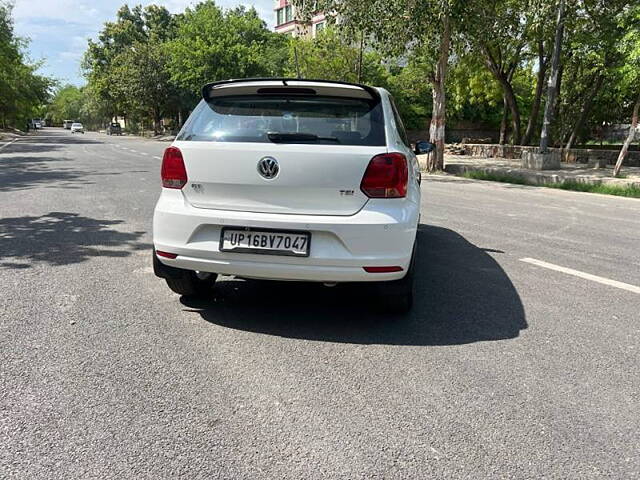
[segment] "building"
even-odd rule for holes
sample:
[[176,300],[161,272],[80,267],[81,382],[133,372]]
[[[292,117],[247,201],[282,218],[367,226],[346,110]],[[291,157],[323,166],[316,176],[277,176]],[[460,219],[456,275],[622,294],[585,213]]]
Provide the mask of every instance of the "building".
[[295,36],[311,36],[315,37],[326,25],[326,17],[324,13],[320,12],[315,13],[312,18],[310,23],[302,21],[296,11],[296,7],[288,0],[274,0],[275,24],[275,32]]

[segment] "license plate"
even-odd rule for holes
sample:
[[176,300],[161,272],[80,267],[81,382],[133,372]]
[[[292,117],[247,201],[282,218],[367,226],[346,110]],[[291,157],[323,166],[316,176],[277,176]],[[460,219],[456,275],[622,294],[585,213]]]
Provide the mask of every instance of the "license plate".
[[229,252],[292,256],[309,257],[309,248],[311,235],[307,232],[276,231],[249,229],[236,229],[226,228],[222,230],[220,246],[220,250]]

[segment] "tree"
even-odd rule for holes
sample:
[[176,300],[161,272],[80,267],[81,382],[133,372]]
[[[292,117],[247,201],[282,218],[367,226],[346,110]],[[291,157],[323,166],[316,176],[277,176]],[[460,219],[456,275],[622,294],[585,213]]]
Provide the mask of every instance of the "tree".
[[[529,26],[529,18],[526,14],[525,2],[518,0],[499,0],[494,2],[471,2],[471,10],[473,14],[473,20],[465,33],[469,40],[481,53],[488,69],[502,88],[504,103],[509,109],[512,126],[513,143],[519,144],[521,139],[521,116],[519,107],[512,83],[513,78],[522,61],[523,51],[527,41],[526,37]],[[490,36],[486,34],[492,32]]]
[[[485,66],[482,58],[473,51],[467,50],[458,55],[455,62],[451,65],[448,77],[447,89],[449,101],[447,115],[448,120],[453,120],[464,123],[468,122],[490,128],[500,127],[502,144],[506,135],[508,115],[508,108],[503,108],[503,90],[494,77]],[[519,79],[516,83],[515,88],[519,88]]]
[[160,123],[164,114],[168,112],[173,100],[178,94],[170,81],[170,76],[167,66],[168,59],[163,44],[152,42],[142,43],[138,42],[134,44],[132,48],[121,53],[115,58],[113,66],[116,74],[121,80],[112,86],[122,99],[121,104],[126,106],[127,111],[135,116],[151,118],[153,123],[154,134],[160,133]]
[[213,1],[209,0],[187,9],[179,22],[176,37],[168,43],[169,59],[168,68],[174,83],[192,93],[195,99],[205,83],[223,79],[278,75],[282,74],[287,53],[286,46],[287,39],[270,31],[258,15],[254,8],[248,9],[241,7],[230,10],[222,10]]
[[40,62],[30,62],[24,53],[28,45],[28,40],[16,36],[13,29],[12,10],[11,5],[0,1],[0,121],[3,127],[12,126],[23,127],[28,119],[34,115],[49,98],[50,91],[55,82],[51,79],[36,73],[41,66]]
[[571,148],[581,135],[591,116],[592,109],[598,105],[604,85],[619,84],[620,80],[617,73],[623,60],[619,46],[626,29],[621,19],[628,10],[630,4],[629,0],[584,0],[568,19],[566,28],[569,33],[565,46],[564,73],[568,80],[560,96],[560,126],[554,130],[558,138],[556,143],[565,142],[565,149]]
[[53,122],[60,125],[64,120],[80,120],[85,98],[80,88],[72,85],[66,85],[55,92],[48,108],[48,112]]
[[638,124],[638,120],[640,109],[640,94],[635,103],[633,110],[632,118],[630,126],[628,135],[624,144],[621,150],[616,163],[613,174],[615,177],[619,176],[624,160],[625,159],[629,149],[629,147],[634,139],[635,135],[637,131]]
[[116,115],[125,115],[131,118],[151,118],[157,133],[161,115],[166,112],[169,102],[167,97],[178,94],[170,81],[167,65],[168,61],[167,42],[175,36],[177,24],[176,18],[166,8],[156,5],[130,7],[125,5],[118,10],[115,22],[106,22],[96,41],[90,41],[83,60],[83,66],[88,83],[88,91],[95,96],[93,112],[102,112],[106,120]]
[[622,21],[628,28],[626,33],[621,43],[621,48],[625,56],[625,63],[622,70],[623,83],[625,87],[636,95],[628,136],[621,150],[616,163],[613,174],[615,177],[619,176],[623,163],[629,148],[637,132],[639,119],[640,107],[640,6],[636,5],[627,15]]
[[320,32],[315,38],[307,38],[301,37],[292,39],[289,45],[289,56],[285,72],[286,76],[297,76],[298,70],[301,78],[324,79],[351,82],[363,82],[381,86],[387,86],[388,78],[388,71],[384,68],[382,57],[376,52],[370,49],[361,52],[360,46],[348,41],[333,27],[329,27]]
[[548,86],[547,101],[544,114],[543,125],[540,142],[540,153],[548,153],[550,127],[552,119],[554,105],[558,89],[558,75],[560,63],[560,58],[564,32],[565,10],[565,0],[560,0],[558,7],[555,38],[554,43],[554,49],[551,64],[551,71]]
[[303,18],[308,18],[314,11],[321,10],[335,13],[332,19],[339,19],[338,25],[341,31],[352,41],[358,41],[363,36],[373,42],[377,49],[389,56],[413,56],[426,62],[422,70],[426,72],[424,82],[430,84],[432,96],[432,112],[430,126],[430,139],[436,146],[435,151],[429,155],[426,166],[427,171],[441,170],[444,165],[444,157],[446,106],[446,80],[452,39],[465,4],[462,0],[442,0],[435,2],[417,2],[413,0],[372,0],[365,2],[358,0],[319,0],[311,2],[304,0],[293,0],[294,5],[302,12]]
[[531,25],[529,45],[530,52],[535,52],[537,73],[536,77],[534,97],[529,116],[526,129],[521,141],[521,145],[529,145],[537,128],[547,71],[551,57],[548,46],[552,44],[548,37],[549,37],[547,25],[550,24],[546,20],[548,9],[544,8],[539,8],[535,11],[537,15]]

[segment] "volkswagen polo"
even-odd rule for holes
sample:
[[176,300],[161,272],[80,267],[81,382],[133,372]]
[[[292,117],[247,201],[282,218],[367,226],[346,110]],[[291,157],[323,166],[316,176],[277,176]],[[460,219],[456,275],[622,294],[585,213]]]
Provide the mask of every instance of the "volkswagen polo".
[[162,189],[153,218],[154,270],[174,292],[184,296],[205,295],[211,290],[219,274],[255,279],[320,282],[330,285],[346,282],[372,282],[380,291],[384,307],[401,312],[411,308],[417,231],[420,213],[420,175],[416,155],[434,148],[430,143],[418,142],[418,151],[413,151],[392,98],[386,90],[358,84],[296,79],[246,79],[210,83],[202,89],[202,99],[162,158]]

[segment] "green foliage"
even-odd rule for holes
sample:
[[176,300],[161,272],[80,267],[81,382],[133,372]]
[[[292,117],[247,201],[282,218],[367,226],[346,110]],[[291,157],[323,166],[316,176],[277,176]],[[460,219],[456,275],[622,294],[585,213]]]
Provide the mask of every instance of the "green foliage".
[[503,108],[502,90],[498,83],[476,55],[463,55],[451,68],[448,79],[449,107],[448,113],[449,119],[457,121],[468,121],[497,128],[500,124]]
[[640,188],[632,185],[628,186],[605,184],[584,183],[573,181],[563,181],[565,182],[538,184],[529,182],[525,179],[521,177],[509,174],[493,173],[481,171],[468,171],[460,175],[465,178],[480,180],[531,186],[535,186],[591,193],[595,193],[627,197],[640,198]]
[[254,8],[248,9],[241,7],[230,10],[222,10],[213,1],[209,0],[186,10],[179,23],[176,37],[167,44],[169,56],[168,66],[172,82],[197,96],[203,84],[222,79],[282,75],[287,39],[280,35],[270,32]]
[[[213,0],[205,0],[174,16],[164,6],[121,6],[114,21],[105,24],[97,39],[89,43],[83,63],[88,83],[71,101],[61,89],[52,106],[51,115],[65,107],[78,109],[77,98],[82,98],[80,118],[108,120],[112,115],[126,115],[128,122],[156,124],[160,118],[183,118],[199,99],[201,87],[208,82],[232,78],[273,76],[300,76],[365,83],[385,87],[391,92],[409,129],[427,129],[432,112],[433,86],[438,83],[436,64],[445,18],[449,19],[453,32],[446,86],[447,122],[474,124],[499,129],[504,112],[504,96],[508,97],[508,118],[511,132],[530,130],[534,136],[542,119],[535,113],[537,105],[544,105],[547,78],[537,79],[541,64],[548,65],[553,39],[557,0],[498,0],[491,2],[452,0],[419,3],[414,0],[293,0],[306,16],[320,9],[336,13],[340,20],[314,38],[292,38],[271,32],[253,8],[222,9]],[[563,58],[562,87],[556,109],[554,136],[559,142],[577,128],[586,137],[595,126],[626,120],[640,81],[640,7],[629,0],[581,0],[569,2]],[[582,125],[577,120],[588,99],[592,99]],[[601,76],[603,88],[595,88]],[[536,140],[525,135],[527,142]]]
[[[298,67],[301,78],[323,79],[343,81],[355,83],[360,82],[374,85],[383,86],[387,83],[387,72],[383,65],[382,57],[376,52],[363,47],[362,54],[362,66],[360,72],[360,45],[347,40],[332,28],[327,28],[314,39],[304,37],[291,39],[289,46],[289,55],[287,68],[284,73],[289,76],[296,77]],[[296,67],[296,54],[299,62]]]
[[54,84],[53,80],[36,73],[41,64],[30,62],[24,52],[28,45],[28,41],[17,37],[14,32],[11,14],[11,4],[0,1],[0,122],[3,127],[11,126],[20,128],[24,128],[28,119],[39,114],[42,106],[48,99],[50,90]]
[[417,62],[411,62],[404,67],[394,69],[393,75],[388,78],[388,88],[390,92],[394,97],[398,108],[406,128],[416,130],[422,130],[428,128],[432,109],[431,88],[429,84],[424,81],[425,75],[425,70],[431,68],[418,60]]
[[85,99],[82,91],[77,87],[70,85],[66,85],[55,92],[52,100],[48,108],[48,113],[54,124],[60,124],[65,120],[76,120],[80,119]]
[[626,97],[626,101],[629,105],[633,103],[633,98],[638,96],[640,92],[640,5],[635,5],[628,13],[628,14],[620,19],[620,24],[623,29],[623,33],[619,46],[623,61],[617,73],[620,79],[619,84],[622,95]]
[[487,181],[491,181],[503,183],[508,183],[522,185],[526,185],[535,186],[535,184],[532,184],[526,181],[524,178],[512,175],[499,173],[493,173],[482,171],[465,171],[461,176],[465,178]]
[[170,81],[170,75],[166,65],[167,59],[163,43],[149,42],[135,42],[130,49],[117,55],[112,65],[115,76],[120,79],[111,86],[114,93],[121,99],[120,104],[125,107],[128,114],[134,118],[149,117],[154,123],[154,130],[158,131],[160,121],[164,113],[168,112],[177,93]]
[[623,186],[607,184],[589,184],[570,181],[566,181],[561,183],[551,183],[543,185],[549,188],[556,188],[566,190],[603,194],[636,198],[640,198],[640,188],[633,186]]
[[170,74],[168,68],[167,42],[172,39],[178,29],[176,19],[166,8],[156,5],[130,7],[126,5],[118,10],[115,22],[107,22],[98,37],[98,42],[90,41],[82,63],[88,82],[88,91],[94,96],[92,105],[85,108],[85,113],[104,116],[103,123],[115,115],[126,115],[132,120],[139,118],[151,118],[157,131],[159,119],[178,103],[179,94],[170,82]]
[[589,126],[619,122],[620,104],[626,103],[621,71],[625,63],[626,55],[622,46],[623,39],[629,30],[629,25],[625,25],[631,3],[627,0],[585,0],[580,4],[581,8],[574,9],[568,19],[568,34],[564,46],[562,89],[557,107],[558,117],[554,130],[554,136],[559,142],[567,138],[585,104],[593,103],[582,131],[583,136],[589,133]]

